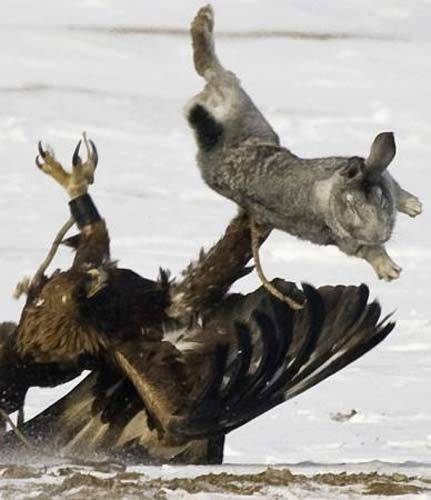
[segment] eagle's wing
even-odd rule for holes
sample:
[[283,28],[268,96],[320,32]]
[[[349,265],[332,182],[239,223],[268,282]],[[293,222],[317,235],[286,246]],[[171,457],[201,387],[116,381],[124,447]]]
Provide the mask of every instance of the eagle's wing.
[[[136,460],[140,463],[156,464],[161,463],[222,463],[224,436],[196,439],[173,437],[164,433],[154,420],[151,404],[147,409],[135,387],[148,382],[132,373],[133,383],[118,372],[105,369],[90,374],[65,396],[22,426],[20,430],[32,447],[28,447],[13,430],[0,435],[0,456],[21,455],[27,457],[33,453],[37,456],[43,454],[64,457],[71,456],[86,459],[100,458]],[[159,394],[163,400],[165,392]]]
[[[19,430],[34,447],[33,452],[51,454],[53,452],[61,455],[76,454],[87,457],[99,452],[110,452],[114,455],[119,444],[124,444],[148,431],[147,418],[143,404],[130,381],[119,374],[108,370],[93,372],[89,375],[65,396],[38,415],[24,424]],[[14,432],[11,431],[0,436],[0,449],[2,453],[19,452],[27,454],[32,453]],[[141,456],[146,451],[141,449]]]
[[[212,357],[211,369],[205,383],[205,388],[183,415],[181,420],[175,423],[172,430],[177,433],[191,437],[229,432],[253,419],[279,404],[299,394],[338,371],[364,354],[381,342],[394,329],[394,323],[385,318],[381,319],[381,307],[376,301],[368,303],[369,291],[366,286],[326,286],[319,289],[303,285],[307,303],[303,310],[293,311],[285,304],[270,295],[262,288],[246,296],[238,296],[226,310],[219,311],[218,322],[235,331],[235,339],[228,348],[224,345],[216,348]],[[282,287],[283,283],[280,279],[277,287]]]
[[64,383],[71,380],[79,375],[83,371],[77,365],[69,364],[62,365],[51,363],[46,363],[40,364],[35,362],[28,358],[22,358],[17,351],[16,344],[17,324],[10,322],[0,323],[0,409],[8,414],[12,413],[21,408],[24,403],[25,396],[29,388],[33,386],[48,387],[53,387]]
[[[304,284],[307,305],[303,310],[294,311],[261,288],[250,294],[228,296],[202,329],[186,331],[183,336],[167,332],[163,341],[150,344],[123,343],[112,353],[122,372],[106,369],[94,372],[61,400],[24,425],[23,431],[38,447],[81,453],[107,452],[111,456],[131,453],[150,462],[159,461],[208,462],[211,458],[220,461],[223,435],[313,386],[355,360],[381,342],[393,329],[394,323],[380,318],[381,310],[377,302],[368,303],[369,291],[365,285],[314,288]],[[9,433],[0,438],[0,449],[16,448],[20,443],[14,434]],[[277,287],[293,287],[288,283],[279,280]]]

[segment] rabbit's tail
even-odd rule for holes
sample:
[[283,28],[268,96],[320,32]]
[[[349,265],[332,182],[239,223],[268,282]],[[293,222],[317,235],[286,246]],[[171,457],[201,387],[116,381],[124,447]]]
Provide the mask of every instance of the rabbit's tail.
[[197,142],[200,149],[206,151],[213,149],[218,144],[219,144],[223,136],[224,129],[222,124],[218,122],[209,110],[204,105],[197,103],[192,105],[188,111],[187,116],[188,121],[195,133]]

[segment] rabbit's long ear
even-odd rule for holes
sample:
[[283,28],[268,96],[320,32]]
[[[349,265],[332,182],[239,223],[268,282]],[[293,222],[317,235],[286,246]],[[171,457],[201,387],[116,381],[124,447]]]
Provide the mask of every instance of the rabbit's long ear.
[[393,132],[382,132],[376,136],[372,144],[369,155],[365,162],[365,170],[367,177],[378,178],[388,166],[390,164],[396,153],[396,147]]

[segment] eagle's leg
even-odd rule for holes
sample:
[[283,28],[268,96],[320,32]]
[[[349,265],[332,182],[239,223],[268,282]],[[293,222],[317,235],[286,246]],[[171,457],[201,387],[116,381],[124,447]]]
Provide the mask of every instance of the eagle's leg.
[[294,299],[277,289],[277,287],[267,279],[264,273],[260,262],[259,251],[261,234],[263,230],[257,224],[252,217],[250,221],[251,225],[251,243],[252,251],[257,273],[262,284],[273,296],[289,305],[292,309],[297,310],[304,308],[304,303],[299,303]]
[[[94,172],[97,165],[98,156],[96,147],[92,141],[87,139],[86,134],[83,133],[84,142],[87,149],[88,159],[83,165],[79,155],[80,140],[73,155],[73,169],[71,173],[67,172],[56,158],[54,153],[51,148],[44,149],[41,142],[38,143],[38,154],[36,158],[36,164],[39,169],[50,176],[66,190],[71,198],[73,199],[87,193],[88,187],[94,180]],[[62,226],[53,242],[49,252],[47,256],[41,264],[32,279],[26,277],[18,283],[14,292],[14,296],[17,300],[22,294],[27,294],[30,299],[38,294],[43,284],[46,270],[52,261],[62,241],[69,230],[75,222],[73,217],[70,217],[68,221]]]
[[83,140],[87,154],[87,158],[84,162],[79,154],[82,141],[79,141],[73,154],[71,172],[67,172],[55,158],[54,153],[49,150],[45,150],[39,141],[39,154],[36,160],[36,164],[41,170],[55,179],[66,191],[71,199],[69,203],[73,219],[80,229],[80,234],[65,241],[68,244],[76,249],[76,254],[72,268],[86,270],[89,275],[88,283],[86,287],[88,297],[93,296],[105,286],[105,272],[100,266],[109,260],[109,237],[105,223],[101,217],[91,197],[88,193],[88,186],[94,182],[94,175],[98,162],[98,153],[95,145],[83,132]]
[[[231,221],[222,238],[206,252],[202,250],[198,259],[190,264],[182,273],[182,278],[171,287],[171,305],[168,310],[168,315],[183,322],[187,322],[191,318],[206,313],[222,299],[234,282],[251,272],[253,268],[246,265],[252,257],[250,221],[249,217],[245,212],[241,213]],[[258,237],[258,245],[262,244],[269,235],[271,229],[261,231]]]

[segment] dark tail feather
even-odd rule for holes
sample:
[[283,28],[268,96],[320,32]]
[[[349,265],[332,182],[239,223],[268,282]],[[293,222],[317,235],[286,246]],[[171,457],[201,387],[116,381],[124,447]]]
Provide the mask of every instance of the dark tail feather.
[[[20,359],[14,347],[17,325],[11,322],[0,323],[0,409],[9,414],[14,412],[19,409],[23,405],[28,386],[25,381],[20,381],[20,372],[19,367]],[[0,426],[3,422],[3,416],[0,414]]]
[[[17,346],[18,342],[17,338],[18,326],[10,321],[5,323],[0,323],[0,408],[4,411],[9,414],[14,412],[22,407],[28,389],[35,386],[44,387],[53,387],[73,379],[81,373],[81,370],[68,366],[63,367],[59,365],[47,363],[37,363],[28,358],[22,358],[18,352]],[[3,420],[0,415],[0,422]]]
[[198,144],[201,149],[205,151],[209,151],[217,145],[221,140],[223,136],[223,125],[216,121],[216,120],[206,108],[200,104],[194,104],[188,112],[187,118],[191,126],[195,131]]

